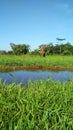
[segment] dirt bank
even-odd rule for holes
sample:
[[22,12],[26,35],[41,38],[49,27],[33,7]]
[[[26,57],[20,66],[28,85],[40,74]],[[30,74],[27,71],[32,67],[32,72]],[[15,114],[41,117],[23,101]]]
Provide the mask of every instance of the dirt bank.
[[32,65],[34,66],[28,65],[30,66],[0,66],[0,72],[10,71],[21,70],[45,70],[58,71],[65,71],[63,70],[73,71],[73,68],[72,67],[68,67],[54,66],[36,66]]

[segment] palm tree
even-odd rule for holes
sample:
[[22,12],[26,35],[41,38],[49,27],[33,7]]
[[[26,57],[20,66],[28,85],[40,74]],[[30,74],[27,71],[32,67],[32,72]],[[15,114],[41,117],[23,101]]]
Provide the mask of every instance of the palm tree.
[[[61,44],[63,44],[61,42],[67,39],[63,38],[56,38],[56,39],[60,45]],[[60,47],[60,55],[61,53],[61,45]]]

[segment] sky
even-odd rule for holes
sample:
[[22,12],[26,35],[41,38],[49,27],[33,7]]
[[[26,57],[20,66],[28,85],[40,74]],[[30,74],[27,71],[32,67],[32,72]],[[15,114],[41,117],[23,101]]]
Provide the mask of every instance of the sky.
[[51,42],[52,42],[55,44],[57,42],[56,38],[64,38],[67,40],[64,42],[69,42],[73,44],[73,0],[0,0],[0,50],[7,50],[7,51],[11,49],[10,44],[10,43],[21,44],[29,44],[31,50],[36,49],[42,44],[47,44]]

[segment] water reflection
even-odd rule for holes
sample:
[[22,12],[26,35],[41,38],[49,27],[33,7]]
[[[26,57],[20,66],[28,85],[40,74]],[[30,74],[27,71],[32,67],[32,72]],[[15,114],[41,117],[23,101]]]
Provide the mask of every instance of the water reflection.
[[2,83],[4,81],[6,81],[7,84],[9,84],[13,82],[20,83],[21,81],[23,86],[25,84],[29,81],[28,80],[34,81],[35,80],[45,79],[45,80],[49,78],[49,77],[54,80],[66,81],[70,80],[73,76],[73,72],[67,71],[60,71],[56,72],[50,71],[40,71],[42,70],[36,71],[25,71],[21,70],[23,71],[8,72],[6,72],[2,73],[1,71],[0,75],[0,79],[2,79]]

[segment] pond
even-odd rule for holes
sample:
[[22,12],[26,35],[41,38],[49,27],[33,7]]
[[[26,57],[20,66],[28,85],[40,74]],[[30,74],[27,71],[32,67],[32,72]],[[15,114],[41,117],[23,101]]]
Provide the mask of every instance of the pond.
[[73,76],[73,72],[69,71],[56,71],[58,72],[50,71],[41,71],[43,70],[33,71],[21,70],[21,71],[7,72],[0,72],[0,78],[2,81],[3,83],[4,81],[8,84],[13,83],[11,82],[20,83],[21,81],[23,87],[26,83],[27,85],[28,80],[34,81],[35,80],[45,79],[45,80],[49,78],[53,79],[54,80],[58,80],[62,82],[65,81],[69,81]]

